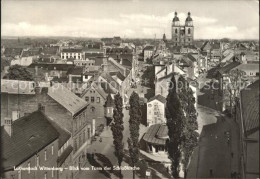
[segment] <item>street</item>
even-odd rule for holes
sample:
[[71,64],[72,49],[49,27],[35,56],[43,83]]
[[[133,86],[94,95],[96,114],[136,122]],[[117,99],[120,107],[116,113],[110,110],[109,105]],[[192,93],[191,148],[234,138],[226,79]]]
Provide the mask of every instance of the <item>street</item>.
[[[102,142],[99,141],[99,138],[90,145],[89,144],[88,152],[91,153],[93,152],[97,154],[102,154],[103,158],[104,158],[114,166],[118,166],[117,159],[114,154],[114,149],[112,132],[110,128],[111,127],[105,127],[104,131],[101,133],[100,137],[102,138]],[[129,110],[123,110],[124,118],[124,129],[123,133],[124,139],[123,137],[124,147],[126,149],[128,149],[127,140],[130,134],[129,131]],[[88,178],[107,178],[102,172],[98,171],[88,170],[90,171],[82,171],[75,177],[78,179]],[[128,170],[123,170],[122,173],[124,178],[132,178],[132,171]],[[141,138],[146,130],[146,126],[140,125],[140,138]],[[110,172],[111,178],[118,178],[118,176]],[[129,164],[124,161],[123,160],[122,165],[123,166],[128,166],[131,164]],[[99,164],[103,166],[102,161],[99,161],[96,156],[95,158]],[[91,165],[88,161],[85,165],[86,166],[91,167]],[[138,178],[137,174],[135,178]]]
[[[215,109],[210,108],[212,104],[207,99],[203,105],[197,105],[198,117],[198,131],[200,134],[199,142],[198,146],[193,153],[188,170],[187,178],[207,178],[211,177],[216,178],[231,178],[231,172],[235,172],[240,173],[238,168],[239,164],[239,137],[238,126],[236,122],[231,118],[226,117],[220,112]],[[208,80],[203,75],[198,81],[202,82]],[[228,137],[225,132],[230,132],[230,141],[228,141]],[[203,95],[203,93],[199,92],[199,95]]]

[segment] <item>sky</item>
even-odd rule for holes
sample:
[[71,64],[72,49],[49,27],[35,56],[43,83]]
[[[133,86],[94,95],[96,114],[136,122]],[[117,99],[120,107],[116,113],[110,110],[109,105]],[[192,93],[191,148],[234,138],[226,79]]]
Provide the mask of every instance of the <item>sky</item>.
[[95,0],[73,0],[58,0],[54,1],[46,0],[38,0],[34,1],[26,0],[2,0],[2,7],[1,26],[2,36],[60,36],[83,37],[90,37],[97,38],[119,36],[123,38],[161,38],[164,32],[167,38],[171,39],[171,25],[175,10],[177,12],[181,24],[184,24],[189,11],[193,20],[194,30],[194,39],[218,39],[222,38],[243,39],[259,39],[259,1],[251,0],[197,0],[193,1],[167,0]]

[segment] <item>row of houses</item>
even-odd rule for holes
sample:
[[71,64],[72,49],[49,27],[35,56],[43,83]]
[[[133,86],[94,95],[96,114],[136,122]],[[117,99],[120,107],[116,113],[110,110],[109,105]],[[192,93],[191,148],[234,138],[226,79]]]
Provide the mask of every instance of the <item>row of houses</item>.
[[[49,87],[40,87],[34,82],[10,80],[5,80],[1,79],[1,116],[3,132],[2,138],[3,144],[1,145],[3,153],[3,177],[22,175],[22,178],[34,178],[35,176],[55,176],[62,175],[62,172],[57,171],[47,172],[43,174],[39,171],[33,171],[13,170],[13,167],[33,167],[38,166],[55,167],[63,165],[71,166],[78,166],[85,160],[87,145],[91,143],[91,138],[95,132],[95,120],[88,117],[87,109],[89,104],[84,100],[77,96],[60,84],[55,84]],[[71,172],[66,172],[65,176],[70,177],[76,173]],[[47,160],[45,156],[55,155]],[[25,136],[20,142],[20,136]],[[19,159],[15,158],[19,155]]]

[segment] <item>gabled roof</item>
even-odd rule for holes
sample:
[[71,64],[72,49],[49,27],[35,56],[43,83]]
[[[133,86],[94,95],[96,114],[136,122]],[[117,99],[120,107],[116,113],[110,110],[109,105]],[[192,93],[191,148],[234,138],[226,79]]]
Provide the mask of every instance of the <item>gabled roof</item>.
[[106,107],[114,107],[115,103],[114,105],[114,101],[110,93],[107,97],[107,99],[104,105]]
[[82,97],[90,90],[94,90],[98,93],[104,98],[102,99],[106,99],[107,95],[110,91],[110,88],[108,83],[104,82],[100,82],[100,83],[96,81],[95,81],[91,83],[91,86],[87,88],[82,92],[80,96]]
[[205,41],[201,48],[202,51],[206,51],[205,50],[204,48],[207,46],[210,50],[211,48],[211,46],[209,42],[210,41],[206,41],[206,43]]
[[224,74],[228,73],[229,72],[233,69],[241,64],[240,62],[234,61],[230,63],[219,69],[218,72],[223,75]]
[[167,100],[166,102],[166,98],[159,94],[160,95],[157,95],[149,99],[148,102],[150,102],[154,100],[157,100],[165,104],[166,104]]
[[121,80],[122,81],[126,80],[125,79],[125,76],[123,75],[118,71],[116,72],[110,72],[108,73],[112,76],[115,76]]
[[154,47],[152,46],[147,46],[143,49],[144,51],[147,50],[153,51],[154,49]]
[[187,56],[192,62],[196,62],[197,61],[193,55],[189,54],[187,54]]
[[24,49],[21,56],[24,57],[35,56],[40,54],[40,50],[36,51],[37,50],[27,50],[26,52]]
[[14,57],[18,55],[20,56],[23,50],[23,48],[5,48],[4,55],[7,57]]
[[88,105],[84,100],[80,98],[60,83],[54,83],[53,86],[48,89],[48,95],[65,108],[73,115],[80,111],[80,110],[84,108]]
[[31,157],[36,154],[59,137],[59,132],[52,125],[49,121],[44,114],[39,111],[36,111],[25,117],[15,120],[12,125],[12,133],[11,138],[3,128],[5,127],[1,126],[1,164],[4,169],[13,169],[14,166],[17,166]]
[[28,68],[35,68],[37,66],[38,68],[42,68],[48,70],[56,70],[63,71],[67,71],[71,68],[75,66],[76,65],[70,64],[63,64],[47,63],[33,63],[29,65]]

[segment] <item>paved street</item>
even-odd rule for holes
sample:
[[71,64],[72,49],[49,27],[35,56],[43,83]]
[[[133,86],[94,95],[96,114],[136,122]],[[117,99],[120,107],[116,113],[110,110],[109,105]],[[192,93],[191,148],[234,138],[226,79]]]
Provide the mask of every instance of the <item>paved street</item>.
[[[93,152],[104,155],[114,166],[118,165],[117,160],[114,154],[113,138],[111,129],[108,127],[109,128],[105,128],[101,135],[100,135],[102,139],[102,142],[99,141],[99,138],[89,146],[88,151],[89,153]],[[129,116],[129,110],[124,109],[123,114],[124,112],[124,134],[123,132],[124,138],[124,148],[128,150],[127,139],[129,136],[129,122],[128,124]],[[81,173],[75,178],[80,179],[86,178],[86,174],[89,178],[107,178],[105,175],[98,171],[93,171],[89,170],[91,171],[81,171]],[[132,178],[132,171],[122,171],[124,178]],[[146,127],[142,125],[140,127],[140,139],[146,130]],[[124,162],[123,161],[122,166],[129,166],[129,164]],[[111,174],[111,178],[119,178],[113,174]],[[88,161],[85,165],[91,167],[91,166]],[[98,163],[102,164],[102,161]],[[138,176],[135,177],[138,178]]]
[[[239,138],[238,127],[234,120],[225,116],[217,110],[210,108],[210,102],[206,100],[204,104],[206,106],[197,105],[198,117],[198,131],[200,134],[199,144],[192,156],[190,164],[188,171],[188,178],[207,178],[211,177],[216,178],[231,178],[231,172],[238,172],[239,154]],[[225,133],[227,130],[230,134],[230,141],[228,144],[228,138]],[[208,80],[204,77],[198,81],[202,82]]]

